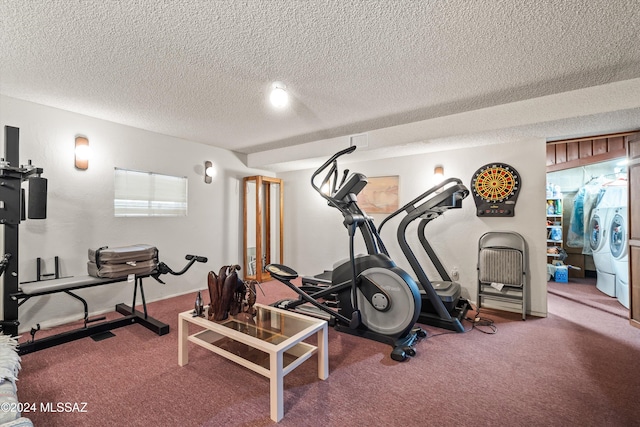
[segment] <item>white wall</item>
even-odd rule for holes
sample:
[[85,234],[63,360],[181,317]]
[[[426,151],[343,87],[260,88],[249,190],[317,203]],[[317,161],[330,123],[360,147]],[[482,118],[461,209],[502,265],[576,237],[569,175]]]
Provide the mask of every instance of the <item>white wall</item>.
[[[6,97],[0,97],[0,124],[20,128],[21,164],[31,159],[49,181],[48,216],[46,220],[26,220],[20,227],[20,281],[35,280],[35,258],[40,257],[46,261],[46,272],[53,272],[53,256],[60,256],[62,276],[85,275],[88,248],[144,243],[156,245],[160,251],[160,259],[174,268],[182,268],[186,253],[208,256],[207,265],[198,264],[184,276],[164,276],[167,285],[145,280],[145,293],[149,301],[206,288],[206,273],[228,263],[242,263],[242,220],[241,197],[242,177],[250,175],[274,175],[264,171],[247,168],[236,154],[217,148],[129,127]],[[545,247],[545,148],[543,140],[528,140],[493,146],[433,153],[424,155],[349,164],[350,168],[369,176],[400,175],[400,204],[406,203],[431,185],[430,178],[435,165],[443,164],[447,177],[459,177],[468,186],[474,172],[482,165],[492,162],[507,162],[520,172],[523,183],[514,218],[476,218],[472,197],[466,199],[461,210],[448,212],[427,227],[432,243],[448,270],[458,268],[466,297],[475,301],[477,238],[486,231],[508,229],[520,232],[529,242],[531,270],[531,313],[546,315]],[[339,213],[329,207],[310,187],[311,170],[278,174],[284,180],[285,202],[285,263],[303,274],[313,274],[332,267],[333,261],[348,257],[348,238]],[[189,177],[189,215],[184,218],[113,218],[113,170],[114,166]],[[45,326],[82,318],[82,305],[69,296],[57,294],[34,298],[20,308],[21,331],[27,330],[37,322]],[[88,300],[91,313],[111,311],[118,302],[130,303],[132,289],[124,283],[77,291]],[[76,170],[72,162],[75,135],[87,136],[94,155],[87,171]],[[383,237],[394,259],[405,269],[410,270],[395,240],[395,221],[385,226]],[[213,184],[205,184],[203,178],[204,160],[212,160],[219,170]],[[414,228],[409,230],[411,245],[417,244]],[[4,128],[0,141],[4,147]],[[376,215],[377,224],[383,217]]]
[[[340,165],[369,176],[399,175],[399,197],[401,206],[431,188],[433,171],[436,165],[443,165],[446,177],[458,177],[470,188],[473,173],[483,165],[493,162],[508,163],[520,173],[522,183],[514,218],[477,218],[472,195],[464,200],[462,209],[449,211],[426,227],[427,236],[448,272],[457,267],[464,296],[476,302],[476,282],[477,246],[479,237],[487,231],[508,230],[519,232],[527,241],[529,248],[530,278],[530,300],[528,308],[532,315],[547,316],[546,297],[545,168],[545,140],[517,140],[507,144],[438,152],[415,156],[346,164]],[[277,174],[284,180],[285,196],[285,263],[303,275],[320,273],[323,269],[331,269],[334,261],[348,257],[348,236],[339,211],[326,206],[324,201],[310,186],[311,169]],[[393,259],[405,270],[412,272],[397,243],[395,232],[401,218],[399,216],[384,226],[382,236]],[[435,273],[417,241],[416,221],[408,230],[408,240],[430,278]],[[384,215],[373,215],[377,224],[383,220]],[[360,243],[359,251],[364,253],[364,245]]]
[[[206,275],[209,270],[218,270],[222,265],[234,263],[242,264],[242,177],[252,175],[274,175],[264,171],[247,168],[237,155],[229,151],[121,125],[65,111],[5,97],[0,97],[0,122],[3,127],[0,141],[4,151],[4,125],[20,128],[20,161],[25,165],[30,158],[34,165],[44,169],[44,175],[48,180],[48,214],[46,220],[27,220],[20,225],[20,255],[19,277],[21,282],[36,280],[36,257],[42,257],[46,263],[46,272],[53,272],[53,256],[60,256],[61,276],[86,275],[87,250],[91,248],[146,243],[158,246],[161,260],[177,271],[184,266],[186,253],[208,256],[208,264],[197,264],[183,276],[163,275],[166,286],[147,278],[144,283],[147,302],[206,288]],[[118,167],[188,177],[188,216],[179,218],[115,218],[113,214],[113,197],[114,167]],[[57,294],[30,299],[20,309],[20,330],[27,330],[38,321],[44,326],[82,318],[82,304],[66,295]],[[115,284],[77,291],[87,299],[91,313],[112,311],[119,302],[131,303],[132,287],[126,284]],[[92,153],[88,171],[74,169],[74,141],[77,134],[88,137]],[[212,184],[204,184],[204,160],[211,160],[219,171]]]

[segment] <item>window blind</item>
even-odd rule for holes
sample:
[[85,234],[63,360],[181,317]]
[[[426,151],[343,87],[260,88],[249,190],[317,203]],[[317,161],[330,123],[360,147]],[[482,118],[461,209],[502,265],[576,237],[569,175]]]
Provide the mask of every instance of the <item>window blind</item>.
[[152,172],[144,172],[115,168],[114,181],[114,216],[119,217],[152,217],[187,216],[187,178],[160,174]]

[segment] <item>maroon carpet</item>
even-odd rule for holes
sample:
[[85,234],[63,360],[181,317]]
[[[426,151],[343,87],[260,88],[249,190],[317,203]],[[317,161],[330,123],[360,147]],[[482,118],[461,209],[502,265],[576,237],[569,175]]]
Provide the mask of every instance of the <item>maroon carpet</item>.
[[596,288],[596,278],[572,278],[566,283],[559,283],[552,281],[547,283],[548,287],[548,292],[597,309],[602,310],[621,317],[627,319],[629,318],[629,310],[619,303],[616,298],[608,296]]
[[[329,331],[330,375],[326,381],[317,380],[315,356],[285,377],[283,426],[380,426],[385,425],[452,426],[467,425],[490,426],[637,426],[640,419],[640,406],[634,403],[640,392],[640,332],[621,317],[549,294],[549,317],[519,320],[519,314],[483,310],[481,317],[493,319],[498,331],[493,336],[475,329],[463,334],[439,334],[445,331],[427,327],[430,337],[417,344],[417,356],[402,364],[390,360],[390,346],[334,331]],[[86,403],[86,412],[27,413],[37,426],[262,426],[275,424],[269,418],[269,380],[192,344],[188,366],[177,366],[177,314],[193,307],[195,293],[150,304],[149,314],[170,324],[171,333],[160,337],[137,324],[114,330],[116,336],[97,343],[88,338],[23,356],[18,391],[21,403]],[[273,282],[262,285],[267,297],[259,293],[259,302],[270,303],[290,293],[283,285]]]

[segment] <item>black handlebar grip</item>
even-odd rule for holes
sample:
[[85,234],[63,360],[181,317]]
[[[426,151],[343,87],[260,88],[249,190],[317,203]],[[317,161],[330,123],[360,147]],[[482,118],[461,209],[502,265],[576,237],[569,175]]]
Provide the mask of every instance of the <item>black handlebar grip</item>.
[[186,260],[191,260],[195,258],[195,261],[204,263],[208,262],[208,258],[206,257],[188,254],[185,257]]

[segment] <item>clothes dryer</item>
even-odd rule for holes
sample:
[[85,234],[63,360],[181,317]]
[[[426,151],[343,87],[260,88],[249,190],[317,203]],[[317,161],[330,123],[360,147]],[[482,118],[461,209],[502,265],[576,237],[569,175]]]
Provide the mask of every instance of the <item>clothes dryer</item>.
[[615,296],[622,305],[629,309],[629,281],[628,258],[628,232],[627,223],[628,215],[626,206],[622,206],[613,211],[609,228],[609,242],[612,258],[612,264],[615,276]]

